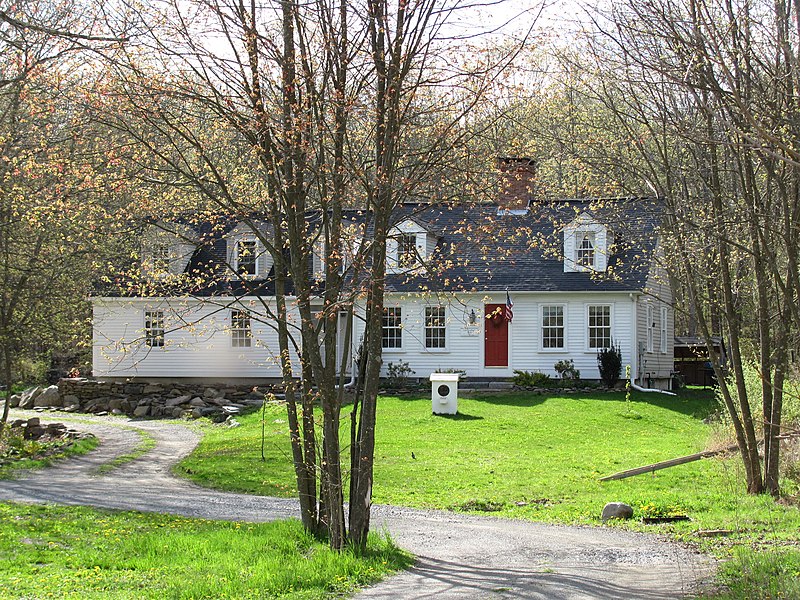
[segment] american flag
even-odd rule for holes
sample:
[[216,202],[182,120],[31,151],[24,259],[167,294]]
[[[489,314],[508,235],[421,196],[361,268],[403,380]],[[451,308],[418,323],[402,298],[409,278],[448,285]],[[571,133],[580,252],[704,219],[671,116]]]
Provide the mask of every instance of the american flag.
[[510,296],[508,291],[506,291],[506,297],[507,295],[506,302],[505,311],[504,315],[507,322],[511,322],[513,319],[513,302]]

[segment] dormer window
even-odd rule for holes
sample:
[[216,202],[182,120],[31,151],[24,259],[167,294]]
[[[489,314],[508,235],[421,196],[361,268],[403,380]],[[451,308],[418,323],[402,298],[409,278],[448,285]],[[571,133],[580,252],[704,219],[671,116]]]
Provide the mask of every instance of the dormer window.
[[248,277],[254,277],[257,273],[257,245],[255,240],[239,240],[236,244],[236,271],[239,276]]
[[586,232],[581,235],[578,235],[579,243],[577,250],[576,264],[583,267],[595,268],[595,234],[591,232]]
[[584,212],[573,221],[564,227],[564,272],[605,272],[608,265],[609,242],[613,239],[613,233],[606,225],[596,220],[589,212]]
[[170,247],[166,244],[156,244],[151,248],[150,255],[150,269],[154,275],[162,275],[168,273],[170,268]]
[[414,267],[417,263],[417,259],[418,255],[417,251],[416,238],[416,234],[406,234],[398,237],[398,250],[397,248],[398,265],[402,268],[409,268]]
[[429,260],[435,251],[437,243],[437,235],[425,225],[419,223],[412,219],[407,219],[392,228],[387,241],[387,273],[405,273],[419,269]]
[[231,277],[242,279],[260,279],[269,276],[273,264],[271,254],[266,250],[264,245],[261,241],[263,234],[267,240],[272,230],[270,223],[258,222],[240,222],[225,235],[226,251],[226,262]]
[[165,278],[171,274],[176,275],[183,273],[197,248],[195,232],[189,227],[183,224],[160,221],[159,223],[150,225],[142,231],[142,264],[143,273],[148,277],[158,279]]

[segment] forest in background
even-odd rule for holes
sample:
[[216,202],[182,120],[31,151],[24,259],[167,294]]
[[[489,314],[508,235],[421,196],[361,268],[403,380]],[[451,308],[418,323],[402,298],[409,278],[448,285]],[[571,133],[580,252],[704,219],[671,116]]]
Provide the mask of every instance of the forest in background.
[[[5,386],[42,379],[51,370],[87,369],[91,334],[88,295],[139,259],[141,227],[155,217],[168,221],[179,215],[265,215],[271,226],[268,235],[254,220],[248,224],[273,256],[279,274],[295,284],[304,324],[297,333],[282,330],[287,349],[296,335],[311,349],[322,335],[336,336],[335,318],[342,297],[367,296],[371,330],[380,329],[386,234],[392,209],[405,202],[492,202],[498,191],[496,156],[516,156],[534,159],[536,202],[565,198],[659,197],[668,214],[661,233],[664,259],[676,296],[676,333],[726,340],[727,363],[712,354],[721,396],[745,465],[748,491],[779,494],[780,439],[798,424],[784,421],[785,406],[798,402],[787,383],[797,378],[800,205],[800,20],[795,2],[630,0],[586,9],[582,26],[560,35],[537,28],[536,10],[513,16],[513,34],[488,31],[481,35],[455,27],[463,6],[429,0],[412,4],[381,1],[248,4],[215,0],[134,4],[30,1],[0,11],[0,365]],[[286,364],[286,385],[296,388],[298,484],[310,501],[304,514],[309,529],[337,529],[334,545],[343,543],[352,529],[362,541],[368,528],[370,466],[350,492],[366,502],[367,517],[345,525],[341,473],[336,469],[317,480],[313,421],[303,417],[321,400],[326,440],[333,444],[342,401],[330,356],[305,355],[304,377],[296,384]],[[311,315],[312,282],[303,282],[302,270],[315,249],[304,228],[307,210],[327,215],[318,235],[333,249],[351,234],[337,215],[349,207],[365,207],[374,215],[376,236],[350,262],[362,271],[363,288],[348,289],[335,256],[327,265],[329,316]],[[374,345],[364,352],[361,422],[352,435],[370,461],[380,350]],[[327,465],[337,465],[338,448],[330,445]],[[318,321],[332,319],[323,334]],[[287,308],[278,306],[277,324]]]

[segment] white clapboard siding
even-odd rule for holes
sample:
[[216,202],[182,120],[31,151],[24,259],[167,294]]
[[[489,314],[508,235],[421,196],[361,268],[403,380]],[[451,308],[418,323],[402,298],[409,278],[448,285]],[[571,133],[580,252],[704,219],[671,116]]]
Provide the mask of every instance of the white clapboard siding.
[[[634,364],[636,348],[633,332],[633,307],[644,310],[641,298],[636,304],[628,293],[558,293],[512,292],[514,318],[509,331],[509,366],[505,368],[484,367],[483,305],[505,303],[505,292],[433,296],[387,294],[386,306],[400,306],[403,320],[403,346],[400,350],[386,349],[383,356],[383,375],[390,363],[407,362],[415,377],[425,378],[432,372],[451,369],[465,371],[469,377],[511,377],[514,370],[537,371],[556,376],[554,363],[571,358],[584,379],[598,379],[597,352],[587,347],[587,306],[594,304],[611,305],[613,340],[621,347],[623,364]],[[252,320],[253,343],[251,348],[232,348],[229,327],[230,310],[194,300],[99,299],[94,300],[94,356],[95,374],[100,377],[175,377],[242,378],[279,377],[277,334],[268,326]],[[556,351],[541,348],[541,306],[559,304],[565,307],[565,349]],[[446,348],[442,350],[424,348],[424,308],[439,304],[446,308]],[[149,348],[143,342],[144,310],[163,310],[166,318],[165,348]],[[672,345],[670,341],[667,354],[657,356],[667,377],[671,368]],[[355,319],[353,341],[356,348],[363,334],[363,320]],[[257,304],[245,302],[249,311],[258,313]],[[469,315],[474,309],[477,324],[469,324]],[[639,339],[645,334],[641,315]],[[667,331],[672,332],[671,321]],[[659,350],[657,338],[654,347]]]
[[[466,371],[469,377],[510,377],[515,370],[537,371],[556,376],[554,365],[559,360],[572,359],[584,379],[598,379],[597,351],[587,348],[587,306],[591,304],[609,304],[612,308],[612,335],[615,343],[621,346],[623,364],[630,364],[633,359],[633,302],[628,293],[552,293],[512,292],[514,318],[510,325],[509,338],[509,368],[484,368],[484,349],[483,324],[484,304],[504,304],[507,296],[503,293],[461,294],[449,298],[442,296],[436,298],[413,295],[387,294],[386,306],[401,306],[403,323],[403,346],[401,350],[385,349],[383,355],[383,375],[390,363],[405,362],[415,371],[411,376],[423,378],[438,370],[453,369]],[[560,304],[565,305],[565,349],[561,351],[543,350],[541,346],[541,305]],[[439,303],[447,307],[447,350],[425,350],[424,345],[424,306]],[[474,327],[467,324],[470,310],[475,310],[478,323]],[[363,332],[363,323],[357,319],[355,339],[359,339]]]
[[256,268],[258,278],[266,278],[273,266],[273,257],[268,250],[262,247],[259,242],[258,248],[258,252]]
[[[646,384],[648,375],[661,387],[671,378],[671,374],[674,369],[674,311],[672,305],[672,294],[666,271],[655,260],[651,269],[644,292],[638,303],[637,314],[637,336],[639,345],[642,350],[638,373],[642,382]],[[647,352],[647,307],[648,303],[652,306],[655,325],[653,341],[653,352]],[[661,353],[661,326],[662,306],[667,308],[667,342],[666,353]]]
[[[193,300],[180,300],[95,298],[93,302],[94,335],[93,344],[93,367],[95,377],[171,377],[244,378],[279,377],[277,333],[269,326],[257,321],[255,317],[260,311],[257,303],[244,300],[239,308],[245,307],[254,317],[251,322],[253,337],[250,348],[232,347],[230,329],[230,312],[236,305],[227,308]],[[162,310],[165,317],[165,346],[160,348],[150,348],[144,342],[144,314],[146,310]],[[297,357],[293,355],[293,363],[297,364]]]

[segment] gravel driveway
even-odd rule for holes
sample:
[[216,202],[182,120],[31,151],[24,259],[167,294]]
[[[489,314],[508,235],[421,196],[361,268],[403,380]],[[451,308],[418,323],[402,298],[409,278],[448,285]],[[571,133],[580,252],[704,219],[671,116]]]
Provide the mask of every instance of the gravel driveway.
[[[493,598],[569,599],[588,598],[657,599],[681,598],[697,592],[713,573],[713,561],[656,536],[621,531],[610,528],[588,528],[545,525],[523,521],[467,516],[441,511],[426,511],[386,506],[373,507],[373,529],[387,528],[397,543],[417,556],[417,562],[410,570],[359,593],[357,599],[410,599]],[[102,443],[94,452],[58,463],[57,467],[29,473],[22,479],[0,481],[0,500],[89,505],[98,507],[152,511],[213,519],[260,521],[299,516],[297,503],[293,500],[220,492],[200,487],[171,476],[170,467],[194,448],[200,436],[185,426],[165,421],[135,421],[98,417],[81,417],[78,423],[60,415],[51,420],[70,423],[72,427],[97,434]],[[156,438],[156,447],[143,456],[100,476],[98,467],[134,449],[141,440],[139,429]]]

